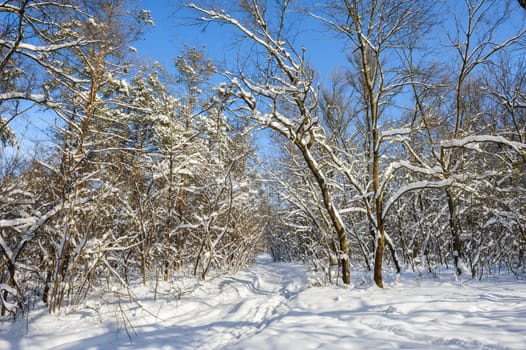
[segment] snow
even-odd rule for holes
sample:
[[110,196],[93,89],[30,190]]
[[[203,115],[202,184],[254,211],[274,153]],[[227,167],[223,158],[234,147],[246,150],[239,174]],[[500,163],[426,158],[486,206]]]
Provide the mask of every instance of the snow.
[[87,21],[89,25],[94,26],[92,27],[97,27],[99,26],[94,19],[90,17]]
[[443,188],[450,186],[454,183],[453,179],[446,179],[438,181],[419,181],[407,184],[408,185],[403,186],[397,191],[392,195],[389,198],[386,202],[383,210],[382,215],[384,218],[387,217],[388,212],[392,205],[403,195],[408,192],[418,189]]
[[25,217],[27,218],[7,219],[1,219],[0,222],[0,228],[9,227],[29,226],[34,225],[37,221],[38,223],[38,218],[34,217]]
[[273,263],[269,256],[261,256],[250,269],[234,275],[220,276],[198,283],[188,278],[179,278],[175,283],[160,283],[154,300],[153,287],[137,285],[132,290],[138,302],[132,302],[115,288],[113,293],[107,292],[92,296],[79,308],[49,316],[45,307],[31,311],[27,318],[13,322],[5,320],[0,325],[0,349],[363,349],[367,348],[384,349],[400,348],[405,349],[523,349],[526,339],[524,320],[526,316],[526,282],[513,276],[493,276],[481,281],[472,280],[456,281],[453,271],[444,271],[432,276],[406,272],[401,281],[384,289],[374,287],[369,276],[359,272],[353,274],[354,287],[346,288],[337,286],[309,287],[309,280],[313,276],[300,264]]
[[441,146],[445,148],[464,147],[470,144],[477,143],[495,143],[500,144],[507,145],[515,150],[519,153],[526,148],[526,144],[519,142],[515,141],[511,141],[502,136],[486,135],[471,135],[461,139],[441,141]]
[[400,142],[408,139],[408,136],[411,132],[411,128],[404,128],[392,129],[384,130],[381,134],[380,140],[393,142],[396,141]]

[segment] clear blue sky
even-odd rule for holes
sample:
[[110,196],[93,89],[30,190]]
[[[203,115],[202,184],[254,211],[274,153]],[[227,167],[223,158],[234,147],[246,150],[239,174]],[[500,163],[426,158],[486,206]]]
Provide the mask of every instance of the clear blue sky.
[[[224,25],[222,26],[214,23],[207,26],[196,24],[194,18],[198,15],[191,10],[182,6],[183,0],[136,0],[137,7],[150,10],[156,26],[147,30],[142,40],[134,45],[140,58],[157,61],[170,70],[173,70],[173,59],[186,47],[205,48],[208,56],[218,64],[226,61],[226,69],[234,69],[237,60],[239,48],[235,43],[235,32],[231,26]],[[297,24],[295,30],[302,31],[296,42],[297,47],[303,46],[307,49],[306,56],[309,63],[313,65],[319,73],[322,81],[328,79],[332,71],[338,67],[346,64],[345,55],[342,50],[342,41],[332,38],[319,23],[313,19],[309,19]],[[266,132],[261,132],[256,143],[260,149],[260,154],[276,152],[269,148],[268,136]]]
[[[173,69],[173,59],[181,53],[185,46],[200,48],[205,47],[210,58],[217,62],[227,61],[233,67],[237,58],[238,50],[234,43],[231,27],[212,24],[205,28],[201,25],[191,25],[192,19],[196,14],[183,6],[186,0],[135,0],[137,7],[150,10],[156,27],[149,28],[141,40],[133,45],[137,48],[138,57],[145,60],[156,60],[168,69]],[[342,50],[344,41],[333,38],[332,33],[327,33],[317,21],[310,19],[298,24],[298,30],[301,34],[296,43],[298,47],[304,46],[307,50],[307,58],[320,74],[321,81],[326,81],[333,70],[346,65],[345,54]],[[30,131],[26,136],[36,141],[45,140],[46,136],[41,133],[34,133],[35,130],[44,130],[49,120],[49,113],[33,110],[24,116],[20,116],[10,125],[17,133],[19,139],[23,139],[24,130]],[[516,28],[524,28],[525,24],[526,13],[516,2],[512,1],[514,8],[513,18],[510,25]],[[460,5],[458,0],[449,0],[452,5]],[[218,3],[228,4],[230,0],[219,0]],[[440,47],[440,41],[446,41],[443,37],[435,43]],[[436,35],[440,36],[438,29]]]
[[[153,59],[169,69],[173,67],[173,58],[177,56],[185,46],[199,48],[205,47],[208,55],[216,62],[227,61],[227,64],[234,65],[237,58],[238,48],[233,44],[234,40],[232,27],[226,25],[221,26],[214,23],[206,27],[202,25],[189,25],[197,22],[191,20],[198,14],[183,6],[188,0],[136,0],[136,4],[139,8],[150,9],[155,23],[155,28],[150,28],[141,41],[134,46],[138,49],[139,57]],[[313,19],[303,19],[303,23],[298,23],[298,29],[299,35],[295,44],[297,48],[303,45],[306,49],[307,60],[312,64],[319,73],[322,81],[326,81],[332,71],[347,64],[343,50],[344,40],[335,39],[333,32],[327,32],[319,22]],[[525,26],[526,11],[521,8],[516,1],[510,0],[513,11],[513,17],[509,23],[509,33]],[[442,30],[438,27],[433,36],[438,49],[449,43]],[[458,0],[449,0],[450,10],[455,12],[464,11],[465,5]],[[451,55],[454,51],[446,48],[444,54]],[[230,0],[218,0],[218,4],[224,2],[227,6]],[[454,25],[446,20],[445,25]],[[505,37],[511,34],[501,32]]]
[[[137,6],[151,11],[155,26],[147,31],[142,40],[135,44],[141,58],[150,58],[160,63],[167,68],[173,67],[173,58],[177,56],[185,46],[199,48],[205,47],[209,57],[216,61],[221,62],[227,60],[227,64],[236,59],[238,49],[234,43],[234,39],[232,28],[215,24],[211,24],[206,27],[202,25],[192,25],[196,13],[182,6],[183,0],[136,0]],[[332,38],[314,19],[299,24],[302,34],[298,39],[297,47],[305,46],[307,50],[307,58],[323,76],[327,76],[335,68],[345,64],[345,57],[342,51],[342,42]]]

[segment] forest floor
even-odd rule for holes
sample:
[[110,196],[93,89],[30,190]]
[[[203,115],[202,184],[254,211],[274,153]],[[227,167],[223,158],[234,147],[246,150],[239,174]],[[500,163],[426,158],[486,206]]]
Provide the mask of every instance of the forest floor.
[[309,274],[302,265],[271,262],[271,258],[261,256],[250,269],[231,276],[214,277],[197,285],[189,279],[181,279],[175,284],[160,284],[156,286],[137,286],[132,290],[137,300],[131,301],[126,297],[119,297],[117,292],[96,294],[80,307],[50,315],[43,305],[38,306],[23,319],[0,322],[0,349],[257,349],[424,349],[524,349],[526,342],[526,280],[512,275],[487,277],[480,281],[469,279],[460,281],[447,271],[440,274],[420,276],[413,273],[403,274],[400,282],[393,283],[383,290],[372,285],[366,274],[355,272],[353,276],[354,285],[347,288],[336,286],[310,287]]

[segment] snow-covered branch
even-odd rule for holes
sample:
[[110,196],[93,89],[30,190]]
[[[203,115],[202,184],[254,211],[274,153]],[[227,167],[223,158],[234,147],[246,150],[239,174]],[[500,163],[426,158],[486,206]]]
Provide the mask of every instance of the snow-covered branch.
[[386,218],[389,210],[392,206],[400,197],[409,192],[420,189],[443,188],[450,186],[454,183],[454,179],[447,179],[436,181],[422,181],[409,183],[408,185],[402,187],[397,191],[389,197],[385,203],[383,208],[382,217]]
[[27,218],[8,219],[4,219],[0,220],[0,228],[6,228],[11,227],[15,228],[20,229],[20,227],[29,226],[33,225],[38,221],[38,217],[25,217]]
[[524,143],[509,140],[504,137],[500,136],[488,135],[472,135],[460,139],[450,140],[446,140],[441,142],[441,146],[444,148],[456,148],[464,147],[471,144],[484,143],[494,143],[508,146],[513,149],[519,153],[523,152],[526,148],[526,144]]
[[284,47],[281,42],[276,42],[269,32],[265,30],[266,26],[264,20],[259,12],[255,12],[256,18],[262,29],[261,36],[257,33],[244,26],[241,22],[222,11],[202,8],[193,3],[187,4],[187,6],[207,16],[199,18],[203,21],[217,21],[231,24],[243,33],[247,37],[268,51],[287,75],[291,81],[295,81],[295,76],[293,72],[299,71],[300,67],[292,58],[292,55],[289,54]]
[[[83,39],[74,40],[74,41],[57,44],[39,45],[34,45],[29,43],[21,42],[16,46],[19,50],[25,50],[40,54],[54,52],[66,49],[74,48],[87,45],[95,42],[93,41],[88,41]],[[15,43],[12,41],[0,39],[0,46],[9,47],[15,46]],[[33,57],[38,58],[38,55]]]
[[51,98],[44,94],[38,94],[26,92],[11,91],[11,92],[0,93],[0,101],[17,100],[15,99],[31,101],[38,104],[45,105],[52,108],[60,107],[60,103],[53,102]]

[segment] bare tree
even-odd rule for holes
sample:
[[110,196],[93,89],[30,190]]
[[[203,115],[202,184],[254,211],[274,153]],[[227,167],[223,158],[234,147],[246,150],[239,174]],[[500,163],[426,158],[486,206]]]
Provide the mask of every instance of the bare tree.
[[349,57],[350,68],[347,74],[355,110],[343,119],[351,120],[357,133],[354,137],[354,143],[358,146],[359,156],[334,158],[335,163],[346,175],[347,179],[362,200],[362,206],[369,222],[369,229],[374,240],[374,280],[379,287],[383,286],[382,268],[384,257],[384,247],[387,243],[398,273],[400,269],[394,242],[386,231],[386,220],[390,208],[404,193],[424,187],[434,187],[442,184],[436,183],[414,183],[409,186],[394,183],[394,174],[409,165],[390,156],[398,148],[403,147],[406,138],[412,131],[412,125],[397,116],[403,115],[402,108],[396,105],[396,98],[403,94],[410,81],[411,75],[405,68],[405,64],[401,58],[413,42],[423,41],[431,25],[431,7],[428,3],[411,1],[384,1],[372,2],[350,1],[335,1],[328,6],[310,11],[311,15],[320,20],[344,39],[350,41],[352,53]]
[[349,247],[345,225],[334,202],[332,191],[325,175],[310,147],[324,137],[318,122],[318,99],[316,90],[313,85],[313,73],[306,65],[303,52],[295,48],[286,36],[286,28],[289,5],[285,2],[275,7],[266,8],[256,1],[241,2],[239,7],[243,18],[235,18],[224,11],[201,7],[192,3],[188,6],[205,16],[201,20],[226,23],[236,28],[241,35],[254,43],[261,51],[261,57],[267,57],[266,63],[257,66],[261,80],[251,79],[246,72],[240,72],[239,79],[232,77],[232,93],[244,101],[244,110],[249,112],[252,119],[261,125],[270,128],[290,141],[300,152],[306,165],[315,179],[326,210],[332,222],[332,227],[339,239],[339,258],[342,269],[342,278],[345,284],[350,284],[350,264],[348,254]]
[[446,65],[453,73],[436,85],[442,98],[432,109],[424,109],[422,103],[417,101],[419,113],[429,141],[432,145],[431,150],[436,163],[440,168],[441,178],[456,178],[457,186],[445,188],[449,220],[449,227],[452,237],[452,245],[454,264],[458,275],[462,272],[463,243],[461,238],[463,229],[460,222],[459,200],[461,192],[471,191],[463,179],[467,176],[469,166],[462,148],[469,144],[484,142],[507,144],[513,148],[512,141],[500,136],[484,134],[490,130],[477,128],[476,122],[484,112],[474,100],[472,91],[476,88],[476,75],[487,68],[498,53],[508,50],[521,40],[526,32],[523,28],[509,34],[499,41],[495,40],[498,32],[505,26],[510,14],[510,2],[501,7],[496,1],[466,1],[462,4],[457,3],[455,8],[449,9],[455,25],[453,31],[448,33],[450,48],[454,54],[452,62],[453,66]]

